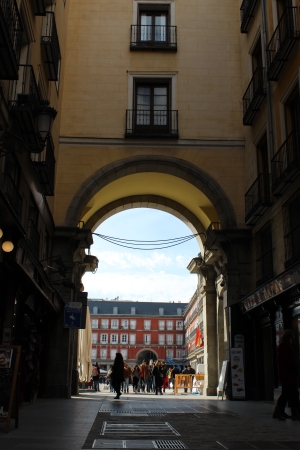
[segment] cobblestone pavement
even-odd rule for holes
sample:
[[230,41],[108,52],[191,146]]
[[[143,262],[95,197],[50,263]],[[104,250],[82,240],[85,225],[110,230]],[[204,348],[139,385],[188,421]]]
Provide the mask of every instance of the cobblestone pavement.
[[20,410],[19,428],[15,429],[13,420],[9,434],[4,433],[5,425],[0,423],[0,450],[30,449],[51,450],[69,449],[73,450],[99,448],[106,450],[113,448],[127,448],[144,449],[157,448],[202,450],[246,450],[250,449],[269,450],[281,449],[300,450],[300,422],[288,420],[280,421],[272,419],[274,404],[262,402],[218,400],[214,397],[205,397],[197,395],[179,395],[175,397],[169,392],[162,396],[156,396],[152,394],[127,394],[122,396],[120,400],[113,400],[114,394],[90,391],[69,399],[50,399],[38,400],[35,404],[23,406]]

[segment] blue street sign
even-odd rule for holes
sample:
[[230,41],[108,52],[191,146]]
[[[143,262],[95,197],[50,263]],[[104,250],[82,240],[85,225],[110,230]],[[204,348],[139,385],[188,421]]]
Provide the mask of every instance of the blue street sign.
[[64,328],[71,328],[80,329],[81,327],[82,306],[82,302],[67,302],[66,304],[65,302],[64,317]]

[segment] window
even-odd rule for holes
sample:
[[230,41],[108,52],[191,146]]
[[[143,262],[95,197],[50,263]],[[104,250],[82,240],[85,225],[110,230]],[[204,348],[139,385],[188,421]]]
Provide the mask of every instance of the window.
[[114,329],[118,329],[118,327],[119,321],[117,320],[112,320],[111,323],[111,328]]
[[126,360],[128,356],[128,350],[126,349],[121,349],[120,353],[122,354],[124,360]]
[[177,315],[180,316],[182,315],[182,308],[177,308]]
[[92,344],[96,344],[98,341],[98,334],[94,333],[92,335]]
[[173,350],[174,349],[167,349],[166,352],[166,357],[169,358],[173,358],[174,353]]
[[107,343],[108,341],[108,334],[101,334],[101,343]]
[[300,98],[298,86],[297,87],[294,91],[293,91],[285,105],[286,128],[286,134],[288,135],[294,131],[299,130],[300,128]]
[[116,334],[111,334],[110,341],[112,343],[118,343],[118,335]]
[[109,325],[109,323],[108,319],[102,319],[101,321],[101,325],[103,329],[108,329]]
[[118,307],[113,307],[113,313],[114,315],[118,314]]
[[144,344],[150,344],[151,342],[151,335],[149,334],[145,334],[144,337]]
[[144,127],[153,127],[166,128],[168,125],[169,96],[169,83],[147,83],[143,82],[141,83],[136,83],[135,90],[136,128],[141,128],[141,132]]
[[130,329],[136,329],[136,320],[130,320]]
[[91,353],[91,358],[94,359],[97,357],[97,349],[96,348],[92,348]]
[[117,351],[117,349],[112,349],[111,347],[110,352],[110,359],[113,359],[111,360],[115,359]]
[[166,42],[167,40],[168,11],[144,11],[140,9],[139,16],[139,20],[140,28],[139,26],[140,36],[139,35],[140,41],[155,42]]
[[176,330],[183,330],[183,321],[176,321]]
[[267,224],[257,233],[255,237],[256,251],[256,285],[257,287],[261,285],[269,280],[273,277],[273,259],[272,236],[272,232],[271,223],[267,221]]
[[128,342],[128,335],[126,334],[121,334],[121,343],[123,344],[127,344]]
[[159,315],[164,315],[164,308],[159,308]]
[[182,345],[183,343],[183,335],[179,334],[177,334],[176,337],[176,344],[178,345]]
[[99,307],[95,306],[93,308],[93,313],[94,315],[98,314],[98,308]]
[[167,345],[172,345],[173,343],[173,335],[167,334]]
[[300,189],[298,189],[283,206],[283,222],[284,232],[285,254],[285,267],[288,268],[292,265],[298,262],[300,258]]
[[129,324],[128,320],[123,320],[122,319],[121,324],[123,328],[124,329],[128,329],[128,322]]
[[134,334],[130,334],[130,339],[129,343],[132,345],[136,344],[136,335]]
[[96,319],[92,319],[92,328],[96,329],[97,327],[98,329],[98,320]]
[[176,358],[182,358],[185,356],[185,352],[186,351],[182,350],[177,349],[176,352]]
[[135,315],[136,313],[136,308],[135,307],[131,307],[131,315]]
[[167,323],[167,330],[173,330],[173,321],[172,320],[168,320]]
[[165,321],[163,321],[159,320],[158,323],[158,329],[161,330],[165,330]]
[[100,351],[100,358],[102,359],[106,359],[107,357],[107,349],[105,349],[101,348]]
[[144,320],[144,329],[146,330],[150,330],[151,328],[151,320]]
[[165,343],[165,335],[163,334],[159,334],[158,337],[158,341],[159,345],[164,345]]
[[253,74],[256,70],[256,69],[264,67],[263,66],[262,47],[261,41],[261,37],[260,37],[257,42],[252,53],[252,68]]

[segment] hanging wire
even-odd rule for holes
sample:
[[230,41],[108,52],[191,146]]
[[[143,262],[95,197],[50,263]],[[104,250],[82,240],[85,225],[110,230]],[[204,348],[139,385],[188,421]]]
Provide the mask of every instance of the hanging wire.
[[[113,244],[123,247],[133,249],[149,251],[163,249],[173,247],[189,241],[189,240],[193,239],[203,233],[199,233],[182,237],[163,240],[145,241],[136,240],[132,240],[117,238],[112,237],[96,233],[92,233],[95,235]],[[142,246],[150,246],[150,248],[145,248]],[[153,247],[156,245],[157,247]]]

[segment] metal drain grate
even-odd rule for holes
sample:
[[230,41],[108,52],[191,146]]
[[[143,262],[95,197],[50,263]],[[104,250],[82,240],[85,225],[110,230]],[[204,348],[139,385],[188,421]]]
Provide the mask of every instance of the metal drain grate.
[[157,440],[153,441],[155,448],[160,449],[182,449],[186,449],[189,447],[186,447],[184,443],[181,441],[176,441],[160,440]]
[[189,449],[182,441],[174,440],[157,440],[153,441],[149,440],[115,440],[95,439],[92,448],[95,449],[101,449],[105,450],[114,449],[121,449],[125,448],[130,449],[137,449],[141,450],[146,449],[167,449],[172,450]]
[[135,423],[120,423],[118,422],[104,421],[102,427],[100,434],[108,436],[109,435],[119,436],[119,435],[123,436],[134,435],[134,436],[145,435],[161,436],[180,435],[168,422],[158,423],[143,422]]

